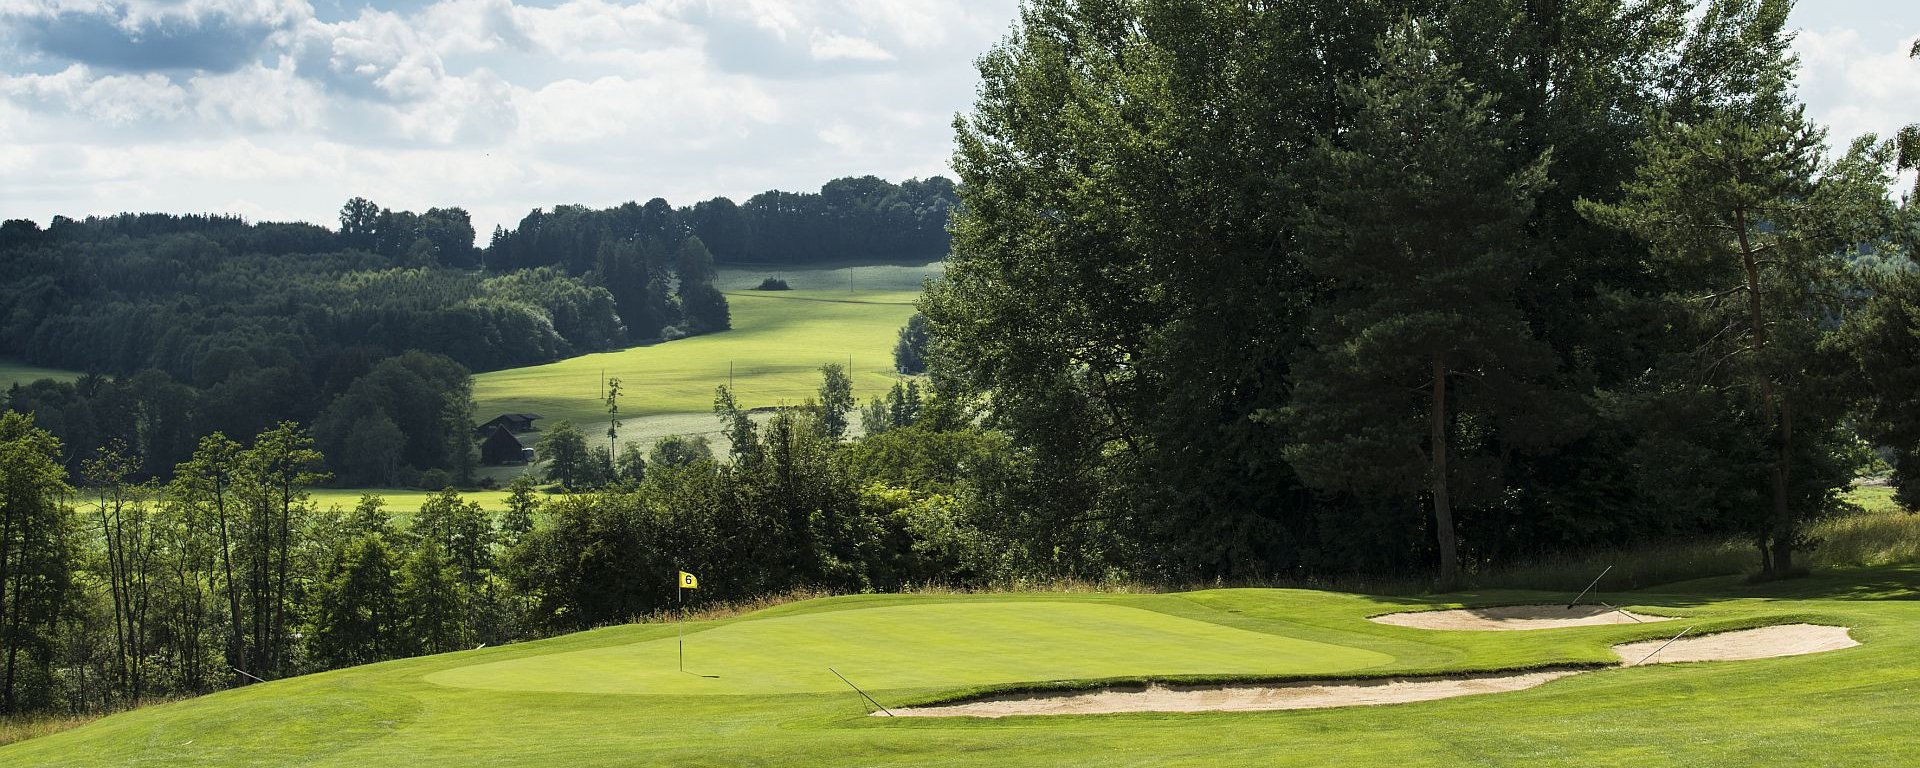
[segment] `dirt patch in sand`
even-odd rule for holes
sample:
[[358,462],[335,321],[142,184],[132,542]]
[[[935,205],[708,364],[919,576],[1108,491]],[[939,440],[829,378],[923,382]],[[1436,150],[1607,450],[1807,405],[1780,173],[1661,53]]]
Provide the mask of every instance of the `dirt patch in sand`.
[[1373,622],[1428,630],[1503,631],[1545,629],[1670,621],[1671,617],[1636,614],[1612,607],[1585,605],[1569,608],[1564,605],[1520,605],[1477,608],[1394,613],[1371,617]]
[[1858,646],[1846,628],[1807,624],[1789,624],[1681,638],[1668,645],[1666,640],[1653,640],[1615,645],[1614,650],[1626,665],[1685,662],[1746,660],[1819,653]]
[[[1268,711],[1394,704],[1524,690],[1588,670],[1552,669],[1522,672],[1339,681],[1309,681],[1262,685],[1155,686],[1114,687],[1093,690],[992,696],[957,703],[890,710],[893,716],[998,718],[1012,716],[1166,712],[1171,713]],[[1747,660],[1816,653],[1858,646],[1846,628],[1805,624],[1788,624],[1669,640],[1656,639],[1612,646],[1624,666],[1658,663]]]

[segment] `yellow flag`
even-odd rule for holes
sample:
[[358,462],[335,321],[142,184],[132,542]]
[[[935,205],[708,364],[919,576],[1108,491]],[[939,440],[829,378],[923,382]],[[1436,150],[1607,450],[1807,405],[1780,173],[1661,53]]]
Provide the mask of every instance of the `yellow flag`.
[[684,571],[679,571],[679,587],[685,589],[698,589],[698,580],[694,575]]

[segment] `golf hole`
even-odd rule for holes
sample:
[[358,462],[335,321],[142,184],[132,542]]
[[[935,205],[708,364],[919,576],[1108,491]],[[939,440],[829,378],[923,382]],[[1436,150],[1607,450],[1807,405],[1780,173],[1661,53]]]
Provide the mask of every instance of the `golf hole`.
[[[894,709],[874,716],[1002,718],[1011,716],[1137,713],[1250,712],[1396,704],[1523,690],[1592,670],[1548,669],[1518,672],[1337,681],[1303,681],[1277,684],[1169,685],[1119,686],[1083,691],[997,695],[938,705]],[[1622,667],[1658,663],[1746,660],[1817,653],[1857,646],[1844,627],[1790,624],[1667,640],[1660,639],[1614,645]]]

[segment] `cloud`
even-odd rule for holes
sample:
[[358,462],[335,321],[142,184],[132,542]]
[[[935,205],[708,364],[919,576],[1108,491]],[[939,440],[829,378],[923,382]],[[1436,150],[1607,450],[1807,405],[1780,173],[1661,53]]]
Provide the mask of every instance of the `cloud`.
[[133,210],[234,211],[254,217],[332,222],[341,200],[360,194],[397,209],[465,205],[482,230],[517,221],[528,209],[566,202],[603,205],[660,196],[681,204],[725,194],[739,200],[769,188],[813,189],[832,177],[870,173],[896,178],[944,172],[951,151],[950,118],[972,100],[975,57],[1005,32],[1016,0],[949,3],[930,0],[529,0],[409,0],[365,5],[345,0],[0,0],[0,163],[0,216],[46,219]]
[[1831,129],[1830,146],[1842,150],[1855,138],[1871,132],[1885,138],[1920,117],[1913,107],[1920,104],[1920,61],[1908,56],[1918,36],[1910,36],[1881,45],[1870,46],[1862,42],[1860,33],[1854,29],[1803,30],[1795,41],[1795,51],[1801,58],[1800,92],[1812,118]]
[[815,34],[809,46],[809,53],[812,58],[824,61],[841,60],[864,61],[892,61],[895,57],[881,46],[867,39],[835,33]]
[[276,35],[312,15],[306,0],[187,0],[183,2],[155,2],[151,0],[112,2],[30,0],[0,6],[0,25],[26,52],[56,60],[127,71],[199,70],[230,71],[253,61],[272,46]]

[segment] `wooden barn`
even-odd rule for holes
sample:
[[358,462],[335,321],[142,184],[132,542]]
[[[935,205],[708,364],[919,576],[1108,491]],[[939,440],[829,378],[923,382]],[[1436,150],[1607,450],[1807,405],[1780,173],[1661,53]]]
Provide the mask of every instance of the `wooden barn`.
[[482,443],[480,449],[482,463],[488,465],[505,465],[530,463],[532,456],[532,449],[528,448],[504,425],[496,425],[491,432]]
[[477,436],[490,437],[496,427],[503,427],[513,433],[520,434],[535,431],[534,421],[541,419],[541,415],[530,413],[511,413],[500,415],[489,421],[478,426],[475,431]]

